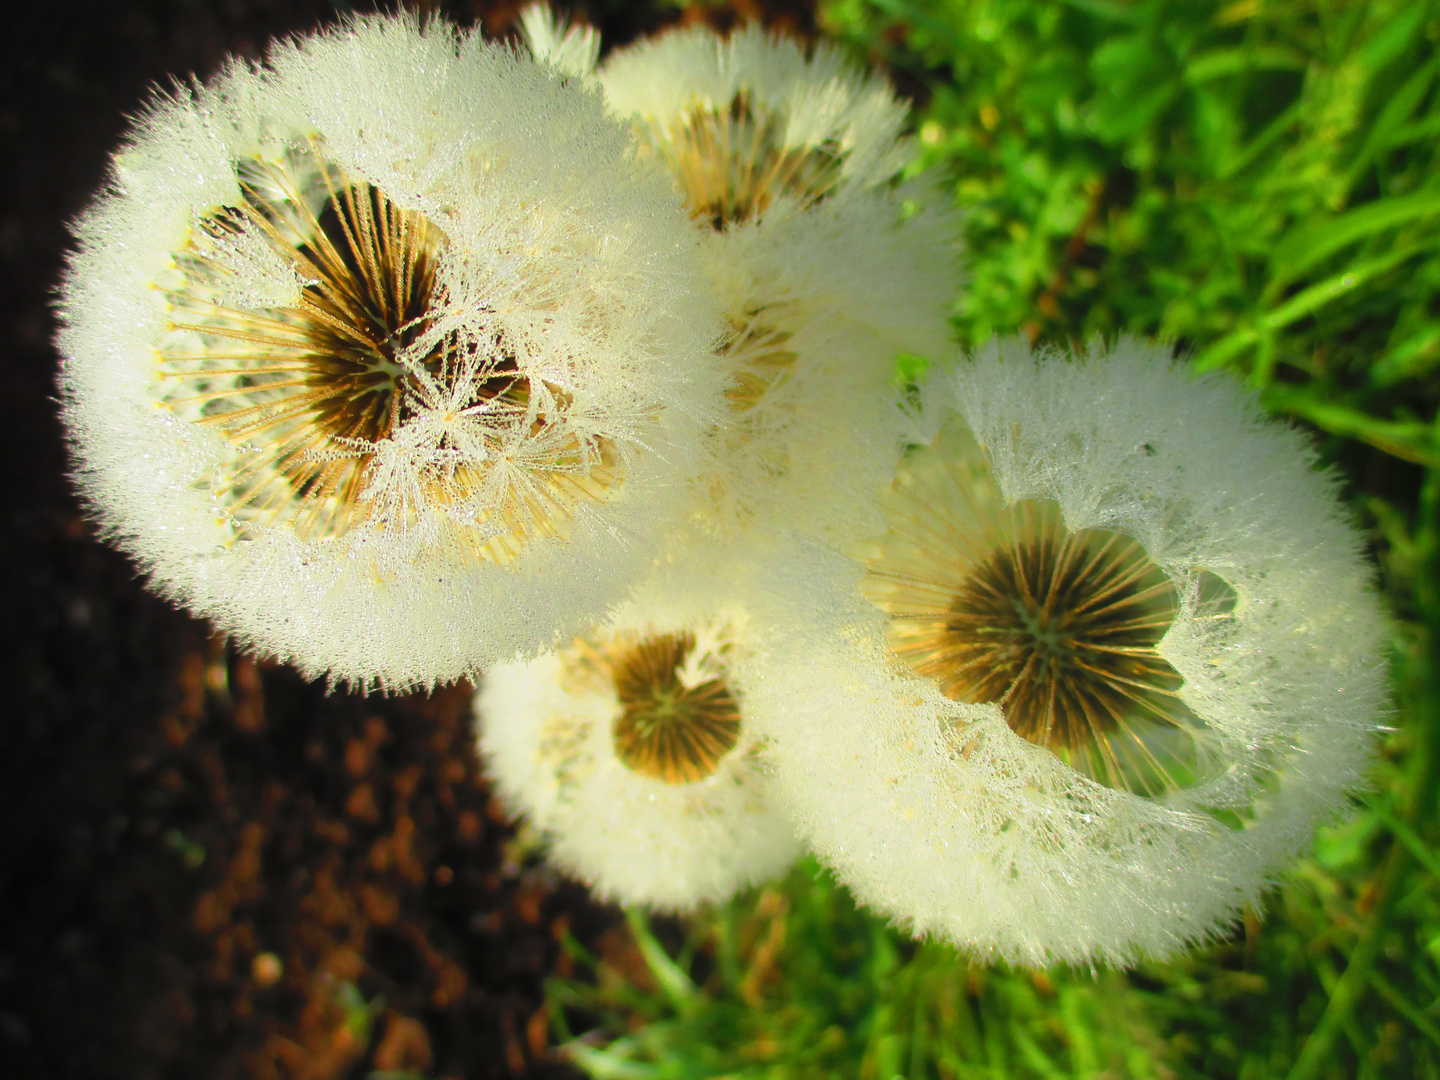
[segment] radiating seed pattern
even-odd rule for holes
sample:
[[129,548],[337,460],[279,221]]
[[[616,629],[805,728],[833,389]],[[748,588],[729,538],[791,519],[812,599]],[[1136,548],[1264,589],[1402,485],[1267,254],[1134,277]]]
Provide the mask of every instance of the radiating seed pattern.
[[[160,349],[161,396],[167,408],[220,431],[243,452],[216,492],[234,522],[287,523],[304,537],[335,537],[364,522],[402,526],[419,503],[462,509],[487,487],[490,454],[521,431],[540,447],[539,483],[477,516],[465,540],[480,557],[507,562],[532,539],[561,532],[574,501],[602,499],[617,479],[616,454],[604,439],[587,446],[553,428],[552,418],[569,403],[563,389],[522,377],[514,355],[495,331],[479,338],[438,326],[451,303],[435,269],[448,244],[445,235],[420,213],[398,207],[379,188],[348,176],[312,141],[293,146],[277,157],[237,163],[241,201],[203,217],[175,264],[183,283],[166,289],[171,329]],[[225,254],[255,239],[302,283],[295,300],[272,306],[250,306],[227,295],[234,272]],[[473,432],[470,440],[443,433],[388,459],[381,448],[421,412]],[[366,497],[376,487],[387,497]]]
[[[770,324],[784,319],[786,314],[764,304],[731,316],[731,331],[719,349],[733,380],[725,395],[730,414],[728,422],[714,429],[714,436],[721,444],[716,453],[732,461],[742,458],[750,460],[761,476],[776,481],[788,474],[792,467],[789,443],[780,433],[794,411],[793,396],[783,389],[792,377],[799,354],[788,347],[792,334]],[[716,474],[712,479],[712,498],[717,506],[726,502],[725,482]],[[743,503],[748,491],[735,491]]]
[[671,784],[691,783],[715,774],[725,756],[738,744],[741,718],[739,704],[723,677],[700,678],[687,687],[681,673],[697,643],[689,632],[650,635],[637,641],[616,643],[601,653],[622,707],[613,725],[612,736],[616,757],[634,772]]
[[839,181],[842,159],[840,147],[789,147],[784,144],[784,119],[758,107],[743,90],[733,99],[728,110],[696,108],[669,123],[641,122],[636,127],[642,144],[659,157],[678,181],[693,219],[706,222],[719,232],[729,224],[747,221],[762,213],[777,196],[787,195],[806,207],[824,199]]
[[[1103,784],[1149,796],[1195,783],[1204,724],[1178,697],[1183,678],[1155,649],[1177,614],[1176,586],[1131,538],[1107,530],[1067,530],[1057,504],[1042,499],[1004,505],[979,448],[967,434],[947,430],[933,447],[920,450],[895,482],[885,506],[890,532],[866,552],[865,594],[888,615],[888,639],[896,655],[955,701],[1000,704],[1010,728],[1027,740],[1050,749],[1078,771]],[[1229,589],[1216,577],[1219,589],[1206,603],[1222,618]]]
[[732,317],[730,333],[719,351],[728,359],[734,382],[726,391],[726,401],[733,415],[732,422],[743,424],[746,420],[745,414],[752,410],[775,389],[788,380],[799,355],[787,347],[793,335],[788,331],[776,329],[769,324],[775,313],[760,310],[745,312],[740,320]]

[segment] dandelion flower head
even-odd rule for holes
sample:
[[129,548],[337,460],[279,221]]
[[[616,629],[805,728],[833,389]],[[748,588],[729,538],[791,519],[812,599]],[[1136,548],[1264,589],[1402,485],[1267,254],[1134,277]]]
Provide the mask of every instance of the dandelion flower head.
[[111,183],[76,226],[79,243],[62,292],[65,410],[84,491],[114,536],[136,555],[161,589],[261,650],[343,680],[400,686],[452,679],[490,660],[540,648],[594,619],[649,559],[647,539],[666,516],[721,402],[724,378],[711,347],[718,330],[683,215],[672,194],[631,160],[625,130],[604,114],[599,97],[522,56],[441,23],[404,17],[364,19],[274,48],[264,68],[232,63],[215,80],[156,97],[117,156]]
[[[721,350],[733,379],[726,422],[711,432],[712,461],[701,518],[721,532],[785,514],[808,521],[820,535],[834,534],[844,483],[854,483],[858,462],[879,460],[883,454],[845,452],[852,440],[879,425],[897,352],[939,357],[949,348],[947,311],[958,289],[958,234],[938,195],[919,182],[902,186],[899,175],[913,157],[912,141],[901,135],[909,111],[882,78],[855,69],[830,46],[807,47],[749,25],[726,38],[702,27],[676,32],[615,52],[597,73],[611,111],[632,124],[643,154],[667,167],[704,237],[702,255],[730,328]],[[580,47],[532,10],[531,46],[558,63]]]
[[598,71],[609,106],[616,115],[631,118],[643,149],[665,163],[683,190],[692,215],[718,229],[761,216],[774,201],[785,199],[807,208],[850,190],[888,186],[914,155],[909,139],[902,135],[908,111],[882,77],[855,68],[832,46],[823,43],[810,49],[751,24],[724,38],[704,26],[680,30],[615,52]]
[[1163,955],[1219,931],[1307,841],[1314,827],[1359,782],[1383,700],[1382,623],[1353,531],[1299,434],[1262,419],[1237,389],[1216,378],[1193,381],[1158,348],[1125,339],[1072,360],[1004,341],[928,388],[920,438],[876,503],[883,530],[844,558],[816,550],[786,565],[792,579],[775,615],[788,627],[787,655],[752,699],[757,721],[774,737],[778,788],[806,836],[861,898],[919,934],[941,936],[974,953],[1027,963],[1127,961],[1140,954]]
[[748,615],[738,602],[715,602],[717,578],[664,570],[600,629],[536,660],[499,664],[487,673],[476,696],[483,756],[504,803],[546,835],[553,864],[589,884],[601,898],[683,912],[702,902],[715,902],[785,871],[799,851],[793,828],[773,804],[761,742],[746,717],[745,695],[736,677],[751,651]]

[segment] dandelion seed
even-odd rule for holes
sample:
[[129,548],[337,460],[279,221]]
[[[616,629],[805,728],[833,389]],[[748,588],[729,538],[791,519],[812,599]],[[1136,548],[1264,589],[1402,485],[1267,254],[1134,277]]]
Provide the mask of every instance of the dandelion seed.
[[602,898],[678,911],[725,898],[741,888],[781,873],[798,853],[794,830],[772,805],[762,744],[745,718],[745,696],[736,674],[750,654],[748,618],[733,601],[716,607],[704,598],[715,591],[671,570],[654,579],[605,626],[554,653],[528,662],[498,665],[486,674],[476,698],[483,754],[505,804],[545,833],[555,865],[591,885]]
[[749,700],[752,719],[773,739],[778,795],[815,848],[862,899],[920,935],[939,935],[976,954],[1026,963],[1128,961],[1141,954],[1163,955],[1217,932],[1244,907],[1360,780],[1384,694],[1380,614],[1358,555],[1359,542],[1298,434],[1263,420],[1237,390],[1214,378],[1193,382],[1158,349],[1125,339],[1072,360],[1001,342],[928,388],[918,437],[878,502],[855,512],[876,524],[876,536],[843,558],[810,545],[775,572],[766,618],[786,628]]
[[583,77],[592,75],[596,66],[601,44],[599,34],[592,28],[580,26],[569,26],[565,20],[557,17],[545,3],[533,3],[521,12],[520,19],[523,40],[534,57],[572,76]]
[[116,162],[116,186],[83,217],[63,303],[67,414],[88,498],[165,591],[261,649],[339,679],[398,686],[446,681],[497,658],[538,649],[594,619],[645,564],[665,521],[680,514],[678,489],[699,466],[701,433],[722,406],[723,375],[710,347],[718,332],[682,214],[660,182],[630,162],[625,135],[590,93],[504,49],[438,24],[402,18],[358,20],[337,31],[279,46],[261,70],[232,64],[215,82],[156,102]]

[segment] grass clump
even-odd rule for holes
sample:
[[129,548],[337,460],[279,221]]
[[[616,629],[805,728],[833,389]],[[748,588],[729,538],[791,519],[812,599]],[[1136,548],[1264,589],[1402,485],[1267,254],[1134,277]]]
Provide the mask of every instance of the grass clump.
[[585,1018],[605,1031],[626,1033],[597,1046],[562,1027],[571,1057],[597,1077],[657,1080],[718,1076],[890,1079],[895,1076],[1090,1076],[1103,1071],[1141,1078],[1166,1076],[1164,1038],[1137,1006],[1137,997],[1118,973],[999,972],[968,964],[947,946],[914,942],[857,908],[827,873],[807,858],[782,882],[737,899],[692,922],[681,946],[668,952],[658,931],[634,909],[627,916],[628,938],[602,959],[569,944],[573,956],[599,976],[595,983],[565,982],[551,987],[556,1015]]
[[1124,330],[1172,338],[1196,350],[1198,368],[1228,367],[1246,375],[1274,408],[1424,466],[1440,463],[1434,429],[1440,347],[1434,300],[1440,281],[1440,98],[1436,92],[1440,7],[1433,3],[1120,2],[1005,0],[926,4],[889,0],[837,0],[821,16],[836,34],[919,79],[929,99],[918,115],[926,166],[951,172],[966,219],[972,275],[956,317],[962,342],[973,346],[998,331],[1061,340]]

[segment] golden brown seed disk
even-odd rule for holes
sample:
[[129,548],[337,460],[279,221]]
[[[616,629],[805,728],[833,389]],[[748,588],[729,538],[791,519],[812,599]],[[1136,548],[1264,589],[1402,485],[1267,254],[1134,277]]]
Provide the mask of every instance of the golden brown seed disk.
[[944,624],[932,626],[931,648],[913,649],[907,657],[921,674],[930,674],[950,698],[976,703],[1001,702],[1011,729],[1034,743],[1052,748],[1072,761],[1098,750],[1107,775],[1118,776],[1127,770],[1116,749],[1135,722],[1181,726],[1180,677],[1153,649],[1174,619],[1175,588],[1134,542],[1111,532],[1066,532],[1055,507],[1022,503],[1014,509],[1022,524],[1011,544],[995,550],[958,586]]
[[890,532],[864,555],[869,568],[863,590],[889,617],[887,635],[894,653],[953,700],[1000,704],[1010,728],[1027,740],[1050,749],[1077,770],[1106,785],[1152,796],[1194,783],[1201,721],[1178,697],[1182,678],[1155,649],[1176,615],[1176,587],[1132,538],[1101,530],[1068,531],[1056,504],[1041,499],[1004,506],[980,450],[967,434],[946,431],[933,447],[920,451],[894,484],[885,507]]
[[[535,391],[504,342],[432,332],[451,301],[435,270],[449,243],[441,231],[418,212],[397,207],[379,188],[348,176],[313,141],[294,145],[277,159],[246,160],[236,165],[242,200],[205,218],[176,262],[184,284],[167,290],[172,332],[160,355],[165,404],[187,418],[215,427],[245,452],[217,493],[236,520],[291,524],[303,537],[336,537],[365,522],[402,525],[406,499],[444,506],[463,503],[486,486],[485,466],[456,459],[455,447],[441,445],[404,494],[398,521],[395,506],[363,497],[377,466],[375,446],[416,415],[424,379],[454,412],[483,407],[494,425],[528,424],[532,438],[547,429],[546,413],[524,419]],[[563,531],[573,502],[601,498],[618,477],[615,449],[602,442],[586,447],[556,438],[546,483],[496,509],[470,542],[476,556],[506,563],[530,540]],[[233,274],[225,254],[246,243],[260,246],[301,283],[293,302],[253,308],[226,295]],[[569,397],[546,383],[546,398],[563,410]]]
[[823,147],[786,147],[781,119],[756,108],[744,91],[734,98],[728,110],[696,109],[667,125],[642,125],[639,133],[644,144],[661,159],[679,183],[692,217],[720,231],[733,222],[745,222],[762,213],[777,196],[786,195],[807,207],[828,195],[840,177],[841,157]]
[[[252,451],[228,483],[229,509],[240,517],[291,521],[302,534],[334,537],[366,517],[371,509],[360,497],[371,455],[356,447],[387,437],[403,420],[414,379],[400,358],[427,330],[440,298],[434,276],[435,258],[445,246],[444,236],[418,213],[397,208],[379,189],[349,179],[309,144],[292,148],[278,160],[243,161],[237,168],[242,199],[202,221],[195,237],[176,261],[186,284],[166,293],[172,309],[172,328],[204,343],[198,351],[162,348],[162,376],[201,389],[193,398],[174,393],[166,403],[179,412],[198,404],[200,421],[220,429],[231,441]],[[258,309],[226,301],[227,270],[214,256],[247,233],[261,242],[304,283],[294,303]],[[424,359],[425,368],[440,371],[454,342],[439,342]]]
[[723,758],[737,745],[740,732],[740,706],[723,678],[711,678],[686,687],[679,674],[696,645],[693,634],[659,634],[607,652],[605,658],[622,710],[613,727],[613,744],[617,758],[634,772],[671,784],[692,783],[714,774]]

